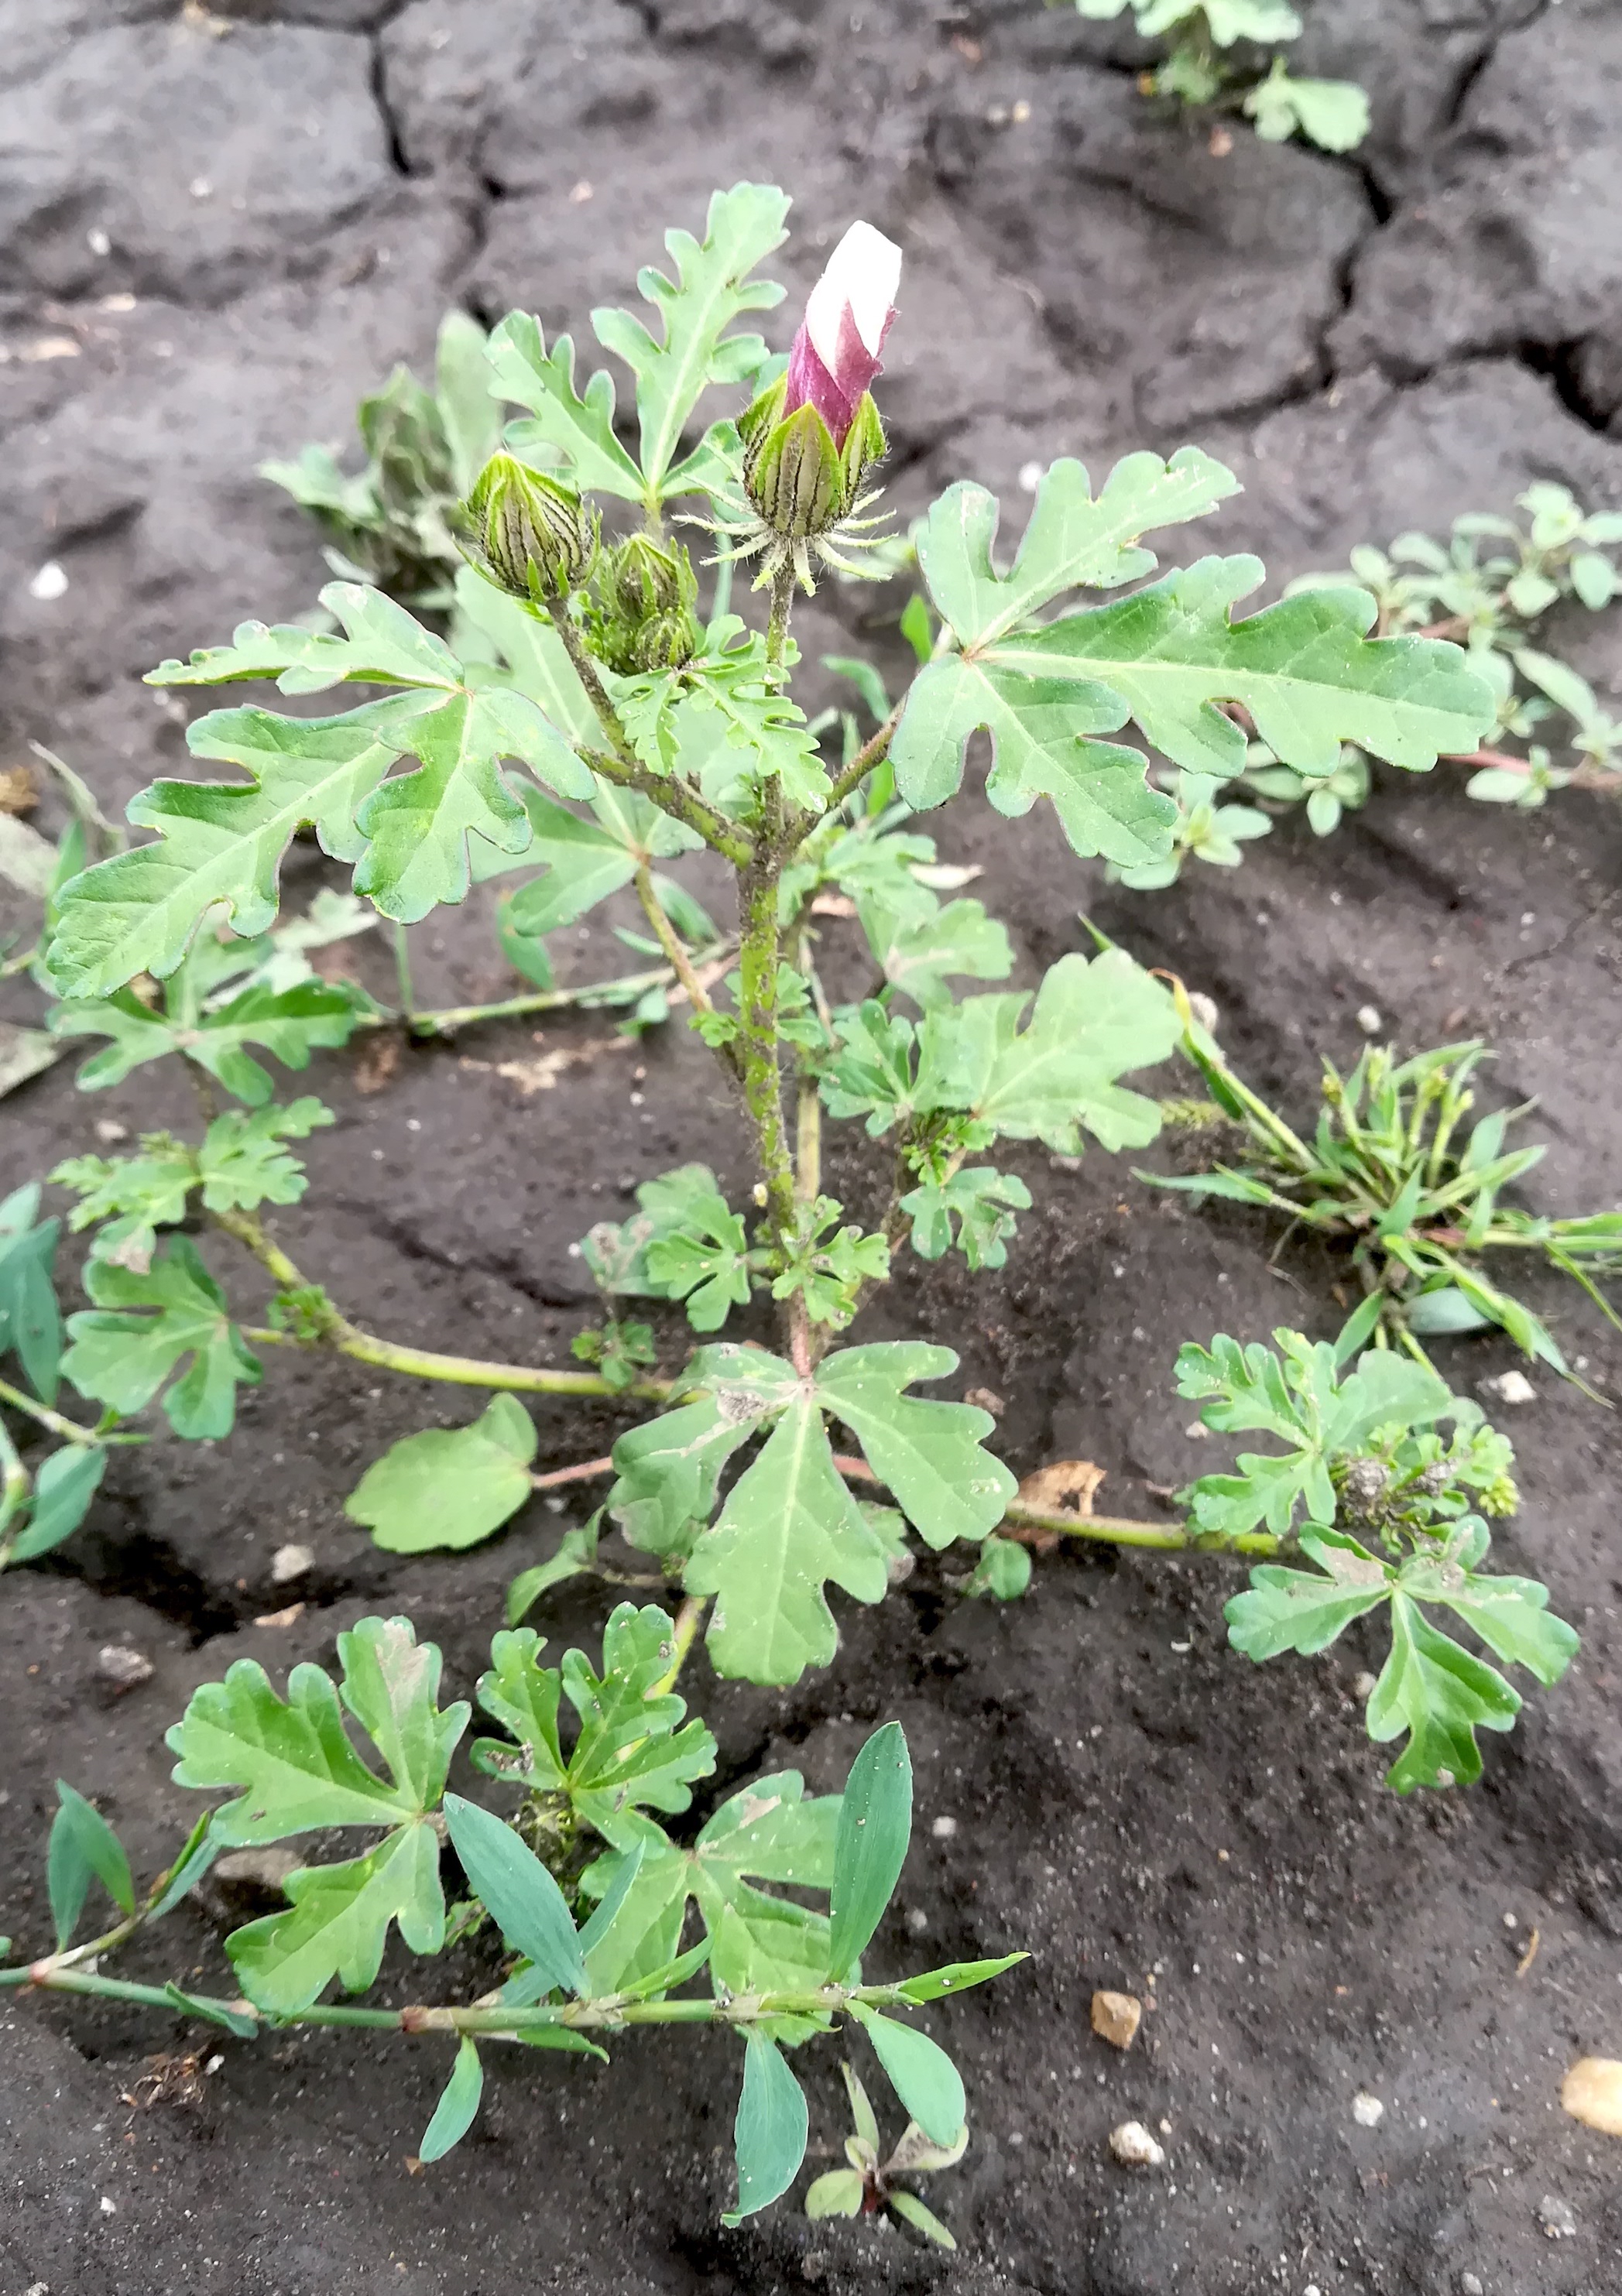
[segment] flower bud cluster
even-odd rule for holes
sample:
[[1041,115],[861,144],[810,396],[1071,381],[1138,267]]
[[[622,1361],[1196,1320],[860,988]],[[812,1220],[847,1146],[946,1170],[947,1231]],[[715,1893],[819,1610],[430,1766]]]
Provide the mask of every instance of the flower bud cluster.
[[687,549],[678,545],[665,548],[644,534],[635,534],[599,560],[586,616],[587,642],[593,652],[619,674],[633,675],[683,668],[699,649],[702,634],[697,614],[698,583]]

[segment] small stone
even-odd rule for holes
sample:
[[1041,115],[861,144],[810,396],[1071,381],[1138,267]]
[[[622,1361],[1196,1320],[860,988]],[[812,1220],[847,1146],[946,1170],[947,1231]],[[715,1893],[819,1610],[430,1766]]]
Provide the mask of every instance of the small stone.
[[1359,1672],[1355,1678],[1352,1686],[1354,1695],[1359,1700],[1365,1702],[1372,1694],[1377,1685],[1377,1677],[1366,1669]]
[[910,1933],[919,1935],[926,1934],[930,1925],[929,1915],[923,1909],[915,1907],[908,1910],[905,1917],[905,1926]]
[[1365,1004],[1359,1007],[1356,1015],[1356,1023],[1361,1031],[1370,1037],[1378,1036],[1384,1025],[1381,1014],[1377,1008],[1371,1004]]
[[29,594],[37,602],[51,603],[63,597],[69,586],[68,575],[59,562],[48,561],[38,569],[28,584]]
[[1129,2048],[1139,2029],[1143,2013],[1142,2003],[1136,1997],[1115,1991],[1101,1989],[1094,1992],[1091,2005],[1091,2022],[1093,2031],[1118,2050],[1125,2051]]
[[1023,491],[1031,494],[1036,493],[1045,473],[1045,465],[1039,461],[1031,460],[1021,465],[1018,473],[1018,484]]
[[98,1677],[119,1693],[123,1693],[152,1678],[154,1669],[152,1662],[138,1651],[121,1645],[107,1645],[98,1652],[95,1669]]
[[302,1615],[307,1606],[303,1602],[298,1602],[280,1611],[256,1616],[252,1623],[258,1628],[286,1628],[295,1624]]
[[1213,1037],[1216,1035],[1220,1017],[1219,1009],[1215,1000],[1207,993],[1196,990],[1190,992],[1188,1000],[1191,1011],[1199,1025]]
[[999,1418],[1006,1409],[1005,1400],[999,1393],[984,1387],[974,1387],[965,1391],[963,1400],[966,1404],[984,1410],[994,1418]]
[[99,2207],[101,2214],[111,2216],[117,2213],[117,2203],[111,2196],[103,2194],[100,2197]]
[[1588,2127],[1614,2136],[1622,2136],[1622,2062],[1590,2057],[1577,2061],[1569,2070],[1562,2085],[1561,2102],[1565,2112]]
[[1462,2276],[1460,2284],[1461,2296],[1485,2296],[1484,2284],[1473,2272],[1465,2271]]
[[307,1546],[297,1544],[286,1544],[278,1548],[273,1556],[271,1567],[271,1581],[277,1586],[289,1583],[307,1574],[314,1565],[314,1552]]
[[1359,2126],[1372,2128],[1378,2125],[1383,2117],[1385,2108],[1382,2102],[1367,2092],[1359,2092],[1354,2099],[1352,2108],[1353,2117]]
[[1568,2203],[1557,2196],[1546,2195],[1537,2204],[1536,2217],[1541,2228],[1548,2239],[1556,2240],[1575,2236],[1578,2228],[1575,2214]]
[[103,1118],[96,1120],[94,1128],[97,1139],[105,1144],[111,1145],[120,1143],[129,1136],[127,1128],[115,1119]]
[[1164,2149],[1140,2121],[1131,2120],[1118,2125],[1109,2135],[1109,2149],[1115,2160],[1122,2165],[1138,2167],[1159,2167],[1165,2161]]
[[1512,1369],[1495,1378],[1485,1379],[1479,1383],[1482,1391],[1492,1395],[1506,1405],[1525,1405],[1536,1399],[1536,1390],[1528,1377],[1518,1369]]
[[938,1840],[949,1840],[956,1834],[959,1824],[954,1816],[948,1815],[936,1816],[931,1822],[930,1831],[932,1837]]

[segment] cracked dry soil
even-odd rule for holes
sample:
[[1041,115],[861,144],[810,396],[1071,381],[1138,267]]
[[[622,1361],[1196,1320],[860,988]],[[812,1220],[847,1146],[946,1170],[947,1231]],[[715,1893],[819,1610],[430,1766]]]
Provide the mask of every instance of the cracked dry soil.
[[[10,473],[0,566],[6,751],[48,741],[115,803],[183,760],[183,707],[135,682],[157,658],[307,605],[323,575],[311,530],[252,472],[308,437],[347,438],[356,398],[401,356],[422,365],[446,301],[584,327],[720,183],[766,176],[796,195],[788,311],[853,213],[900,238],[908,266],[884,394],[903,512],[960,474],[990,482],[1019,516],[1024,463],[1198,440],[1233,461],[1248,489],[1193,545],[1258,550],[1272,582],[1551,478],[1622,504],[1622,11],[1606,0],[1313,0],[1301,65],[1363,81],[1377,125],[1356,164],[1153,121],[1137,102],[1130,36],[1020,0],[2,0],[0,38],[0,393]],[[838,1664],[782,1696],[691,1677],[723,1748],[717,1789],[788,1760],[827,1789],[877,1718],[900,1716],[918,1763],[920,1835],[874,1965],[1029,1947],[1024,1972],[941,2013],[971,2089],[972,2149],[932,2195],[963,2244],[951,2261],[874,2224],[809,2226],[789,2207],[725,2233],[736,2046],[725,2035],[627,2040],[611,2064],[496,2055],[475,2134],[432,2172],[407,2169],[446,2066],[435,2047],[324,2037],[225,2046],[200,2103],[130,2106],[148,2053],[189,2046],[178,2023],[6,1999],[0,2289],[64,2296],[370,2296],[955,2288],[969,2295],[1602,2295],[1622,2289],[1617,2149],[1560,2115],[1559,2077],[1577,2053],[1622,2054],[1622,1802],[1613,1415],[1542,1375],[1513,1423],[1527,1499],[1498,1559],[1544,1578],[1585,1646],[1463,1796],[1400,1803],[1383,1791],[1349,1692],[1371,1644],[1257,1671],[1223,1649],[1226,1565],[1062,1554],[1010,1609],[960,1602],[930,1563],[875,1612],[845,1608]],[[1022,982],[1081,938],[1077,911],[1216,996],[1233,1054],[1298,1111],[1372,1002],[1405,1046],[1483,1032],[1506,1101],[1536,1095],[1550,1151],[1528,1201],[1568,1211],[1616,1201],[1622,815],[1570,792],[1530,820],[1467,804],[1446,767],[1423,781],[1386,774],[1370,808],[1323,845],[1291,829],[1160,896],[1112,893],[1036,814],[1010,824],[968,802],[938,828],[1014,933]],[[56,1774],[96,1796],[150,1873],[192,1816],[160,1740],[194,1685],[250,1653],[280,1676],[369,1608],[404,1609],[444,1647],[452,1694],[471,1687],[508,1579],[566,1521],[537,1505],[487,1549],[395,1564],[340,1513],[361,1466],[410,1428],[470,1416],[472,1398],[278,1356],[229,1444],[123,1451],[82,1533],[0,1593],[0,1906],[20,1939],[44,1934],[42,1853]],[[588,1310],[569,1243],[643,1177],[694,1157],[741,1185],[736,1136],[701,1049],[677,1028],[628,1053],[588,1015],[548,1030],[548,1046],[599,1044],[560,1090],[525,1097],[487,1065],[531,1055],[520,1026],[404,1056],[379,1092],[331,1058],[309,1079],[339,1113],[279,1234],[359,1319],[406,1340],[555,1359]],[[1182,1339],[1338,1324],[1331,1262],[1231,1213],[1183,1210],[1097,1153],[1071,1173],[1026,1158],[1037,1201],[1000,1277],[910,1266],[866,1327],[943,1335],[1006,1404],[999,1443],[1020,1472],[1057,1456],[1097,1459],[1117,1509],[1142,1513],[1205,1462],[1167,1389]],[[46,1170],[106,1114],[133,1128],[189,1120],[184,1081],[149,1072],[90,1105],[59,1070],[4,1103],[4,1185]],[[429,999],[500,993],[485,906],[416,935]],[[872,596],[826,588],[799,623],[805,654],[895,647]],[[1622,1393],[1622,1346],[1576,1293],[1534,1283],[1532,1297],[1606,1393]],[[132,1969],[220,1972],[218,1898],[167,1923]],[[1094,1987],[1151,1992],[1155,2005],[1125,2058],[1087,2030]],[[1133,2175],[1107,2159],[1106,2132],[1126,2117],[1170,2124],[1165,2168]],[[593,1456],[615,1423],[541,1407],[541,1465]],[[836,2047],[807,2054],[815,2165],[840,2130]],[[119,1699],[98,1686],[97,1650],[122,1641],[151,1657],[152,1677]],[[1561,634],[1601,685],[1619,670],[1616,616]],[[602,1589],[553,1603],[554,1646],[597,1637]],[[1495,1341],[1453,1344],[1443,1365],[1465,1390],[1513,1359]],[[865,1149],[841,1144],[831,1178],[854,1206],[881,1185]],[[290,1538],[315,1549],[307,1581],[276,1588],[268,1559]],[[599,924],[570,959],[578,978],[611,970],[618,947]],[[1554,2244],[1536,2219],[1544,2194],[1566,2202],[1577,2231]],[[27,592],[47,557],[70,576],[54,603]]]

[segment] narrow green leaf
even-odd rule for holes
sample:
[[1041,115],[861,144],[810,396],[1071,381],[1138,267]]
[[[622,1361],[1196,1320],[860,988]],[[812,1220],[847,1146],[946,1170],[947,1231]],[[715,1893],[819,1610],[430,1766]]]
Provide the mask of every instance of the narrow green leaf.
[[423,2164],[434,2163],[452,2149],[467,2132],[477,2114],[483,2089],[483,2069],[477,2045],[470,2036],[462,2036],[452,2070],[419,2146],[419,2157]]
[[62,1343],[62,1324],[54,1292],[54,1255],[61,1224],[54,1218],[36,1225],[40,1193],[37,1182],[12,1193],[0,1204],[0,1356],[13,1349],[35,1393],[48,1405],[55,1401]]
[[522,1953],[552,1984],[582,1995],[589,1989],[589,1980],[573,1923],[560,1889],[546,1867],[508,1825],[490,1813],[455,1794],[446,1794],[444,1806],[450,1838],[473,1889],[513,1950]]
[[747,2036],[744,2078],[733,2131],[740,2190],[736,2207],[723,2217],[730,2227],[770,2204],[790,2187],[804,2158],[808,2134],[808,2112],[802,2090],[774,2043],[758,2031]]
[[105,1472],[108,1456],[104,1448],[70,1444],[47,1456],[35,1473],[32,1507],[29,1520],[12,1547],[11,1562],[22,1562],[55,1549],[79,1527]]
[[899,1879],[910,1837],[912,1816],[912,1769],[905,1736],[899,1724],[891,1722],[872,1734],[852,1765],[842,1796],[831,1898],[830,1979],[842,1982],[877,1929]]
[[887,2196],[889,2205],[934,2245],[954,2253],[958,2244],[948,2228],[917,2196],[904,2189],[890,2190]]
[[1021,1952],[994,1959],[952,1964],[902,1980],[895,1989],[913,2003],[922,2004],[961,1992],[991,1980],[1030,1957],[1028,1954]]
[[929,2137],[941,2145],[952,2145],[966,2118],[966,2102],[962,2080],[947,2054],[929,2036],[854,2003],[850,2012],[864,2027],[902,2105]]
[[135,1912],[135,1893],[127,1857],[112,1828],[90,1802],[60,1778],[56,1783],[60,1806],[53,1823],[47,1846],[47,1888],[60,1949],[66,1946],[79,1919],[92,1879],[100,1879],[108,1894],[127,1915]]

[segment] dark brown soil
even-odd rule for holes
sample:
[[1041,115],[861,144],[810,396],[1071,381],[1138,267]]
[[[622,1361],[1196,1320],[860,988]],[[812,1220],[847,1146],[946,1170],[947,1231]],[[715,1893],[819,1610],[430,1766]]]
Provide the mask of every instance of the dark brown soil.
[[[772,176],[797,197],[791,304],[854,212],[902,238],[908,266],[886,391],[902,508],[972,474],[1021,512],[1023,463],[1197,439],[1233,460],[1248,490],[1197,545],[1257,548],[1275,582],[1367,540],[1509,502],[1536,475],[1621,504],[1622,18],[1602,0],[1315,0],[1303,60],[1371,88],[1377,129],[1356,163],[1153,121],[1135,94],[1131,37],[1020,0],[935,8],[913,0],[291,0],[177,12],[162,0],[0,0],[0,378],[12,510],[1,546],[6,755],[46,740],[115,801],[183,760],[181,708],[135,682],[158,657],[307,604],[322,574],[309,529],[251,474],[259,457],[347,431],[354,399],[398,356],[422,363],[447,299],[584,325],[719,183]],[[846,1607],[837,1665],[781,1696],[690,1677],[731,1782],[790,1760],[827,1789],[877,1719],[904,1721],[920,1774],[920,1833],[875,1966],[1029,1947],[1029,1967],[942,2013],[970,2085],[972,2150],[937,2194],[963,2247],[950,2261],[880,2226],[808,2225],[791,2206],[725,2233],[737,2047],[726,2036],[627,2039],[611,2065],[498,2058],[476,2133],[438,2169],[407,2172],[446,2065],[434,2046],[302,2037],[225,2047],[199,2105],[125,2103],[149,2053],[191,2046],[181,2023],[4,1999],[4,2296],[350,2296],[954,2288],[1061,2296],[1382,2296],[1622,2291],[1617,2148],[1560,2113],[1559,2078],[1578,2053],[1622,2054],[1622,1826],[1614,1415],[1543,1374],[1512,1423],[1527,1499],[1499,1557],[1544,1578],[1585,1646],[1462,1796],[1395,1800],[1349,1694],[1370,1645],[1256,1670],[1224,1648],[1227,1565],[1061,1554],[1017,1606],[961,1602],[930,1566],[874,1612]],[[1323,844],[1291,829],[1159,896],[1110,892],[1039,813],[1011,824],[967,804],[930,824],[1015,933],[1023,980],[1083,939],[1077,910],[1217,997],[1231,1051],[1262,1085],[1305,1110],[1320,1053],[1350,1057],[1369,1002],[1407,1047],[1479,1030],[1499,1048],[1494,1090],[1537,1098],[1551,1152],[1527,1200],[1569,1211],[1617,1200],[1622,815],[1569,793],[1532,819],[1469,805],[1446,767],[1424,783],[1388,775],[1367,811]],[[397,1564],[341,1515],[361,1467],[410,1428],[471,1417],[477,1398],[278,1356],[229,1443],[122,1452],[83,1532],[0,1591],[0,1908],[20,1939],[44,1939],[43,1845],[58,1774],[95,1796],[151,1872],[193,1816],[161,1742],[193,1685],[250,1654],[279,1674],[371,1608],[409,1611],[466,1692],[512,1577],[568,1520],[537,1506],[487,1549]],[[674,1029],[628,1052],[589,1017],[548,1027],[546,1043],[597,1047],[557,1090],[526,1097],[493,1067],[534,1049],[518,1025],[406,1055],[378,1094],[332,1059],[311,1077],[340,1120],[312,1144],[313,1196],[276,1227],[356,1318],[402,1340],[554,1360],[589,1311],[570,1242],[652,1172],[698,1157],[741,1183],[736,1128],[700,1046]],[[1024,1159],[1038,1203],[998,1278],[909,1267],[871,1327],[948,1339],[971,1384],[1007,1398],[1000,1445],[1020,1472],[1061,1456],[1102,1462],[1114,1506],[1140,1513],[1208,1460],[1168,1389],[1182,1340],[1337,1325],[1332,1266],[1235,1214],[1184,1210],[1098,1153],[1074,1172]],[[151,1073],[91,1104],[59,1070],[4,1104],[4,1187],[45,1171],[106,1114],[132,1128],[189,1120],[184,1079]],[[485,903],[416,934],[427,997],[501,993]],[[1575,1292],[1528,1279],[1528,1292],[1603,1393],[1622,1393],[1622,1345]],[[176,1915],[132,1967],[219,1972],[219,1904]],[[827,590],[801,619],[806,653],[892,645],[862,598]],[[1156,2004],[1125,2059],[1087,2030],[1094,1986],[1151,1992]],[[539,1408],[543,1465],[600,1452],[615,1422]],[[815,2158],[832,2157],[841,2108],[834,2048],[807,2054]],[[1169,2122],[1164,2169],[1129,2175],[1107,2158],[1110,2126]],[[151,1657],[152,1680],[117,1701],[97,1686],[97,1651],[122,1641]],[[268,1559],[294,1537],[319,1557],[291,1625]],[[596,1642],[601,1588],[552,1603],[555,1644]],[[1465,1390],[1514,1359],[1497,1341],[1454,1343],[1443,1365]],[[1614,616],[1569,638],[1602,686],[1622,670]],[[854,1204],[879,1184],[862,1149],[836,1149],[832,1177]],[[615,965],[602,926],[578,945],[578,978]],[[1577,2231],[1556,2244],[1538,2221],[1545,2194],[1569,2205]],[[47,558],[70,575],[54,603],[27,590]]]

